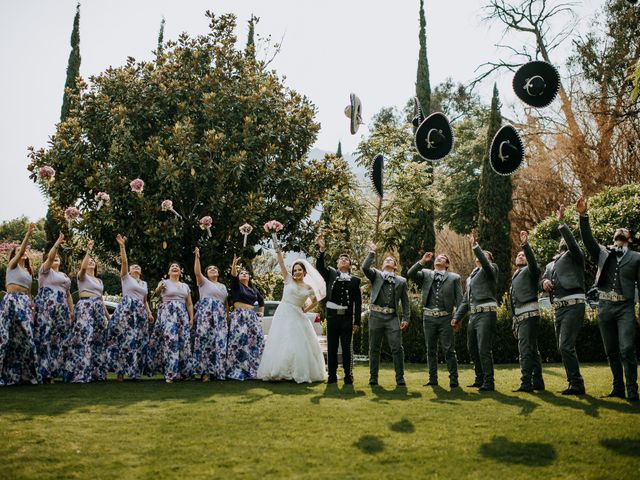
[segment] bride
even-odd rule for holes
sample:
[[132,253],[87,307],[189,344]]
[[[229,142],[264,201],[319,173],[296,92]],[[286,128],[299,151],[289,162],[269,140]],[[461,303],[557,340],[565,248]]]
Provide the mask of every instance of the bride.
[[306,314],[326,295],[326,284],[317,270],[307,260],[297,260],[293,263],[291,274],[287,271],[281,249],[277,249],[278,260],[284,280],[284,289],[282,299],[275,312],[256,377],[264,381],[283,380],[293,380],[298,383],[323,381],[327,379],[324,360],[316,334]]

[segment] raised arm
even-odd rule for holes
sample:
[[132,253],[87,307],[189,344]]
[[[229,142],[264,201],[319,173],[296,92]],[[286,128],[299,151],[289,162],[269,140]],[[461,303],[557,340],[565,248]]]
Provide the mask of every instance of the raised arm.
[[48,253],[45,261],[42,266],[43,271],[46,272],[50,270],[56,255],[59,247],[64,241],[64,235],[61,231],[56,241]]
[[277,253],[277,257],[279,266],[281,271],[281,273],[285,282],[288,278],[289,274],[286,267],[284,260],[283,254],[281,249],[278,249],[276,253]]
[[368,243],[369,252],[368,256],[363,263],[361,268],[366,277],[373,283],[376,277],[375,272],[371,267],[373,263],[375,256],[377,246],[372,242]]
[[194,271],[196,279],[197,285],[200,286],[204,283],[204,278],[202,274],[201,268],[200,255],[200,251],[198,247],[196,247],[194,251],[195,256],[194,265]]
[[86,251],[85,255],[81,263],[79,274],[78,274],[80,279],[84,278],[89,262],[90,258],[90,254],[92,250],[94,245],[94,241],[93,240],[89,240],[87,244]]
[[487,258],[484,252],[481,247],[477,244],[473,235],[471,235],[469,240],[472,245],[473,251],[476,257],[480,263],[481,267],[492,280],[496,281],[496,273],[493,267]]
[[584,263],[584,255],[579,245],[574,236],[564,221],[564,217],[565,209],[564,205],[560,204],[559,209],[557,213],[557,217],[559,222],[558,229],[562,237],[567,245],[569,251],[574,258],[580,262]]
[[234,253],[234,256],[231,267],[231,276],[235,278],[237,278],[238,274],[237,269],[237,265],[240,259],[241,258],[237,257]]
[[422,270],[426,265],[433,257],[433,252],[426,252],[420,260],[416,264],[411,267],[407,273],[407,276],[416,283],[421,284],[424,280],[424,274]]
[[30,223],[28,227],[27,231],[19,248],[15,256],[9,261],[8,266],[9,270],[13,269],[17,266],[19,261],[25,253],[31,236],[36,224]]
[[580,216],[580,231],[583,242],[587,250],[593,261],[598,262],[600,251],[600,246],[595,239],[591,230],[587,209],[587,202],[585,198],[581,196],[576,205],[576,209]]
[[121,234],[117,234],[116,239],[119,246],[120,252],[121,265],[120,276],[123,277],[128,274],[128,261],[126,251],[125,242],[125,238]]
[[326,267],[325,261],[325,257],[326,245],[324,237],[321,235],[316,236],[316,242],[319,248],[318,255],[316,261],[316,267],[318,271],[325,280],[329,277],[330,269]]
[[528,267],[535,282],[537,286],[540,273],[540,269],[538,264],[534,253],[529,243],[528,238],[528,233],[525,231],[520,231],[520,239],[522,243],[522,247],[526,258]]

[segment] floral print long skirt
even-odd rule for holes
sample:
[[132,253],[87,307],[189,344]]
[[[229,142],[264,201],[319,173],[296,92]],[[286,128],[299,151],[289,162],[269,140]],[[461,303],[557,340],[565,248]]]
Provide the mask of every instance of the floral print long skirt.
[[143,371],[148,347],[148,317],[145,302],[125,296],[117,307],[110,319],[108,331],[106,352],[107,352],[108,371],[121,375],[126,375],[132,378],[139,378]]
[[7,293],[0,304],[0,386],[24,383],[37,383],[41,380],[38,371],[37,349],[35,344],[33,314],[29,295],[22,293]]
[[208,374],[215,379],[224,380],[226,376],[226,360],[228,328],[226,311],[224,303],[219,300],[210,298],[206,298],[199,300],[195,307],[193,338],[193,374]]
[[65,342],[64,353],[64,368],[63,377],[66,382],[75,383],[84,383],[105,380],[107,373],[106,344],[107,336],[107,321],[101,300],[97,297],[81,298],[75,306],[75,320],[70,334]]
[[254,310],[236,309],[231,313],[230,320],[227,353],[226,376],[230,379],[241,380],[252,379],[256,378],[258,368],[262,355],[264,347],[264,336],[261,321]]
[[39,373],[43,380],[62,376],[63,364],[63,349],[65,340],[71,328],[71,318],[66,293],[46,287],[41,289],[35,299],[36,308],[35,327],[35,342],[39,364]]
[[177,380],[188,379],[191,375],[191,350],[189,316],[184,301],[168,301],[160,305],[149,343],[148,370],[151,375],[158,373],[163,374],[166,380],[172,382]]

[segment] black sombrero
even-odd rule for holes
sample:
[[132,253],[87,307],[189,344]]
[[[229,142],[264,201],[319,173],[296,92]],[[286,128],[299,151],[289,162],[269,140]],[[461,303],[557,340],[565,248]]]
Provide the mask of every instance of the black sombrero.
[[382,200],[383,196],[383,176],[384,158],[382,154],[376,155],[371,164],[369,172],[369,176],[373,187],[377,194]]
[[356,94],[352,93],[350,95],[350,105],[345,108],[345,114],[350,120],[350,130],[351,134],[356,134],[360,124],[362,124],[362,105],[360,100]]
[[444,114],[437,112],[430,115],[420,123],[415,132],[415,145],[418,153],[423,159],[433,161],[442,159],[449,154],[453,147],[453,134],[450,123]]
[[506,125],[499,129],[492,141],[489,152],[489,157],[491,168],[499,175],[507,176],[513,174],[521,165],[524,159],[524,146],[518,133],[512,125]]
[[554,66],[544,61],[532,61],[521,66],[516,72],[512,82],[514,91],[519,98],[528,105],[537,108],[547,107],[556,97],[560,84],[560,77],[558,72]]

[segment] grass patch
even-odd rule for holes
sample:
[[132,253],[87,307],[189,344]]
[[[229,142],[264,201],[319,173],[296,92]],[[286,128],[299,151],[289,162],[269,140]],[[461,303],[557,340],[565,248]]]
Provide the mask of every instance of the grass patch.
[[[342,385],[247,382],[191,382],[168,384],[157,378],[137,382],[9,387],[0,389],[0,478],[22,478],[230,478],[425,478],[429,477],[450,478],[636,478],[640,469],[640,406],[620,399],[601,399],[597,396],[609,392],[611,377],[607,365],[582,366],[588,394],[582,397],[564,397],[557,392],[565,387],[564,371],[560,365],[544,366],[547,392],[532,394],[510,392],[520,383],[517,365],[496,367],[496,392],[482,394],[465,386],[473,381],[473,371],[466,365],[460,370],[461,389],[451,392],[448,387],[422,387],[427,378],[425,365],[408,365],[406,377],[408,388],[396,388],[391,365],[382,366],[379,387],[369,387],[367,366],[356,366],[354,386]],[[442,370],[441,383],[449,384]]]

